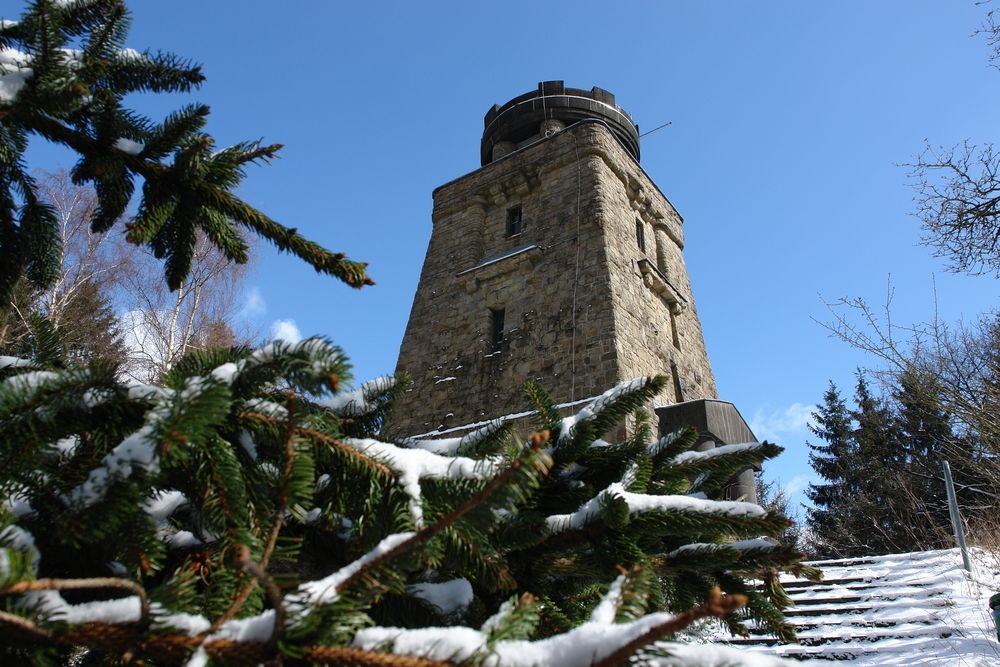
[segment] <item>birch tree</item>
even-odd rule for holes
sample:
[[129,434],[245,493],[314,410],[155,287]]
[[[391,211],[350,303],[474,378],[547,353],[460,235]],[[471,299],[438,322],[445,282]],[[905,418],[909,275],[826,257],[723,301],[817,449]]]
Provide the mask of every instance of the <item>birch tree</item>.
[[157,261],[148,253],[138,251],[134,264],[138,269],[121,273],[116,286],[117,302],[121,307],[121,324],[129,355],[122,369],[130,379],[139,382],[153,381],[176,364],[179,359],[194,350],[231,346],[249,343],[248,327],[238,322],[239,296],[249,271],[249,264],[233,265],[203,237],[199,236],[194,248],[191,272],[176,290],[170,291],[156,271]]
[[233,265],[201,235],[197,236],[190,273],[173,292],[167,288],[160,274],[159,263],[148,250],[128,243],[121,234],[92,232],[89,223],[100,202],[92,187],[75,185],[66,171],[35,174],[38,190],[50,204],[59,223],[60,245],[59,270],[47,289],[39,291],[24,282],[9,303],[9,314],[0,333],[0,346],[12,353],[41,326],[33,321],[33,316],[45,318],[70,349],[77,363],[100,357],[118,362],[125,379],[134,382],[153,382],[191,350],[250,343],[249,328],[238,322],[239,296],[252,263]]

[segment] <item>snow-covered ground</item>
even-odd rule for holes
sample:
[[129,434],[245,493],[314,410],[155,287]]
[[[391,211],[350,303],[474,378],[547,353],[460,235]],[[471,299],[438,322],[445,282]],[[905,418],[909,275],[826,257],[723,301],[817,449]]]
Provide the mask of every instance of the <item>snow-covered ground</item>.
[[797,627],[801,645],[747,645],[739,639],[732,643],[756,654],[814,659],[794,664],[830,665],[830,659],[857,666],[892,665],[946,665],[983,667],[1000,665],[1000,645],[987,599],[1000,590],[1000,554],[976,550],[972,551],[973,573],[965,573],[958,549],[854,559],[822,561],[811,563],[824,570],[825,582],[812,585],[790,579],[784,582],[796,605],[787,615]]

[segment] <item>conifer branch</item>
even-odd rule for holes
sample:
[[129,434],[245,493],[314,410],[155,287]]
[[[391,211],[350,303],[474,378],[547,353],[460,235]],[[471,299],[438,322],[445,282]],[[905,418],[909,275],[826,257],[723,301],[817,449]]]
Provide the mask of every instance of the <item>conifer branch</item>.
[[314,646],[304,655],[308,660],[315,664],[325,665],[329,667],[453,667],[454,663],[447,661],[441,661],[424,658],[382,653],[360,649],[345,647]]
[[619,648],[599,661],[594,663],[591,667],[616,667],[625,663],[631,656],[644,647],[686,628],[696,621],[708,617],[722,618],[747,604],[747,598],[742,595],[723,595],[718,588],[714,588],[709,592],[707,602],[700,607],[686,611],[661,624],[657,625]]
[[298,427],[294,430],[296,434],[319,441],[344,454],[367,467],[378,474],[390,477],[394,476],[394,472],[387,466],[369,457],[355,449],[347,446],[342,443],[337,439],[314,429],[302,427]]
[[281,640],[284,630],[286,613],[283,602],[281,590],[267,573],[264,565],[256,563],[250,558],[250,549],[244,545],[237,545],[235,553],[235,560],[241,568],[251,573],[264,589],[275,613],[272,633],[268,644],[273,647]]
[[110,577],[96,577],[94,578],[68,579],[47,578],[37,580],[16,582],[0,589],[0,595],[6,595],[19,594],[31,591],[48,590],[60,591],[65,590],[83,590],[105,588],[115,588],[127,590],[135,594],[140,600],[140,624],[144,626],[149,623],[149,605],[147,593],[143,587],[137,583],[129,580]]
[[54,641],[53,635],[29,620],[20,616],[0,610],[0,624],[5,624],[15,628],[33,641],[45,645],[52,645]]
[[275,633],[279,632],[278,614],[280,609],[281,623],[282,627],[285,613],[281,601],[281,593],[267,574],[267,568],[284,523],[284,517],[288,507],[288,495],[285,486],[291,472],[295,433],[294,420],[295,402],[293,393],[289,391],[287,399],[287,425],[285,443],[285,460],[282,472],[281,494],[273,516],[273,522],[259,564],[253,562],[250,558],[249,548],[244,545],[238,545],[235,558],[241,568],[250,572],[256,578],[247,582],[237,594],[229,608],[212,623],[212,630],[216,629],[239,613],[259,581],[263,587],[276,610]]
[[548,431],[534,433],[531,437],[531,447],[467,501],[431,525],[419,531],[411,537],[372,559],[337,586],[337,591],[345,590],[356,582],[402,554],[426,544],[478,507],[491,496],[510,484],[524,466],[529,465],[539,472],[547,473],[552,460],[542,450],[548,439]]
[[[66,37],[41,29],[40,44],[25,44],[35,63],[34,80],[71,77],[72,93],[44,99],[16,99],[0,111],[0,121],[26,135],[35,135],[72,149],[80,158],[72,175],[77,182],[94,181],[101,204],[91,221],[93,230],[107,232],[125,210],[138,175],[145,183],[138,213],[127,237],[133,242],[148,245],[157,257],[167,257],[165,272],[170,289],[176,289],[190,272],[190,261],[178,253],[189,235],[201,228],[230,261],[245,263],[247,254],[234,226],[240,225],[310,264],[316,271],[331,275],[356,288],[374,284],[366,272],[367,264],[333,253],[275,221],[240,199],[231,191],[243,179],[245,164],[271,161],[282,145],[246,141],[212,153],[213,138],[201,132],[208,107],[192,107],[171,116],[160,127],[120,106],[124,92],[184,90],[200,83],[204,79],[198,67],[185,67],[171,55],[143,56],[143,61],[107,61],[101,53],[124,16],[124,6],[114,16],[92,27],[91,40],[83,52],[84,65],[73,76],[67,73],[58,50]],[[52,231],[54,224],[45,214],[47,205],[36,200],[30,179],[18,164],[12,175],[27,202],[24,215],[32,225],[22,221],[20,233],[30,247],[42,239],[26,237]],[[19,275],[26,272],[35,284],[45,285],[55,277],[51,243],[44,252],[40,245],[22,258],[0,288],[6,295]],[[120,149],[116,141],[123,138],[151,143],[135,151]],[[36,18],[44,25],[50,18],[43,9]],[[161,162],[173,151],[173,164]],[[212,218],[223,221],[213,229]],[[103,101],[86,102],[88,95]]]

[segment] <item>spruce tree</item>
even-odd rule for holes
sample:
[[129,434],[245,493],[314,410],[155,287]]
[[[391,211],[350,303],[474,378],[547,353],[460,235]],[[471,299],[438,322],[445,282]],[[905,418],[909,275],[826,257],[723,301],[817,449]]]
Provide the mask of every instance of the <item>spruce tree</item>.
[[853,543],[852,529],[849,518],[857,489],[852,487],[852,469],[855,464],[855,449],[851,437],[851,421],[847,405],[836,386],[831,382],[823,397],[823,402],[812,414],[812,422],[808,428],[826,444],[808,444],[810,464],[822,479],[822,483],[810,485],[806,493],[815,507],[808,509],[808,521],[813,542],[812,548],[818,556],[842,555],[844,547]]
[[810,457],[813,467],[825,480],[825,484],[811,485],[808,494],[816,507],[808,512],[817,555],[846,557],[905,551],[908,542],[901,537],[908,532],[896,512],[896,497],[901,487],[900,465],[905,458],[895,421],[887,405],[872,394],[865,376],[859,373],[854,396],[855,407],[849,410],[832,383],[819,412],[813,413],[818,425],[811,430],[828,444],[819,446],[810,445],[813,452]]
[[401,385],[388,377],[345,393],[348,370],[341,350],[318,338],[297,343],[194,354],[168,373],[162,386],[123,386],[107,364],[53,371],[7,356],[0,371],[1,492],[7,501],[0,510],[0,649],[7,658],[56,665],[85,648],[88,659],[104,665],[128,655],[155,664],[278,661],[302,658],[311,664],[386,664],[383,651],[454,661],[499,656],[500,664],[517,664],[518,651],[536,652],[558,662],[567,643],[587,646],[586,658],[562,664],[616,664],[631,655],[672,652],[668,639],[698,617],[719,616],[735,631],[745,632],[748,621],[789,641],[795,637],[779,611],[788,602],[777,579],[781,571],[816,575],[798,563],[799,554],[764,537],[780,535],[787,519],[751,503],[715,500],[734,472],[778,453],[776,445],[750,443],[692,453],[693,431],[652,439],[640,414],[637,432],[622,443],[604,440],[621,419],[661,391],[665,378],[642,379],[611,390],[571,417],[563,419],[536,387],[541,430],[523,444],[498,424],[451,441],[382,442],[376,433]]
[[[944,406],[939,379],[910,369],[898,375],[892,397],[896,403],[898,427],[907,451],[906,471],[909,495],[913,500],[911,524],[925,546],[943,548],[952,545],[950,517],[942,467],[944,461],[948,459],[947,451],[966,453],[966,448],[953,429],[953,418]],[[966,457],[961,455],[954,463],[951,471],[962,489],[961,500],[966,500],[969,468]]]
[[904,552],[914,550],[906,517],[898,511],[900,494],[905,492],[907,481],[905,469],[906,450],[892,413],[886,402],[873,394],[864,374],[859,373],[855,391],[855,408],[851,413],[856,426],[852,434],[857,458],[853,471],[855,492],[854,503],[854,536],[860,550],[866,555],[878,553]]
[[89,280],[80,281],[75,287],[72,297],[66,300],[57,323],[46,311],[37,291],[24,279],[17,284],[6,310],[0,309],[0,354],[33,358],[43,363],[57,363],[62,365],[85,364],[95,359],[117,364],[124,361],[127,355],[118,321],[108,300],[95,283]]
[[0,22],[0,162],[0,302],[6,302],[19,278],[25,277],[37,288],[47,287],[58,271],[59,242],[58,225],[51,205],[41,196],[24,160],[32,137],[68,147],[80,157],[71,172],[74,182],[94,184],[100,204],[90,226],[103,233],[118,223],[135,195],[138,211],[126,226],[130,242],[147,246],[164,263],[165,279],[175,290],[189,273],[198,232],[202,232],[232,262],[246,262],[248,247],[241,234],[251,232],[306,261],[318,271],[333,275],[355,287],[370,284],[364,265],[328,251],[251,207],[234,194],[248,165],[272,160],[281,146],[248,141],[220,149],[205,130],[209,107],[190,104],[157,123],[123,104],[130,93],[190,91],[204,80],[200,68],[169,53],[131,50],[125,46],[130,17],[122,0],[40,0],[30,3],[20,20]]
[[[888,399],[874,395],[865,377],[859,374],[853,406],[850,410],[832,385],[820,409],[814,414],[817,424],[812,431],[826,441],[826,445],[812,446],[811,464],[825,482],[810,486],[808,494],[815,507],[809,511],[809,523],[817,555],[842,557],[904,552],[943,547],[950,543],[950,522],[941,470],[945,447],[963,449],[952,431],[951,417],[944,408],[934,381],[914,371],[900,375]],[[964,460],[956,469],[965,489],[962,496],[972,493],[976,485]]]

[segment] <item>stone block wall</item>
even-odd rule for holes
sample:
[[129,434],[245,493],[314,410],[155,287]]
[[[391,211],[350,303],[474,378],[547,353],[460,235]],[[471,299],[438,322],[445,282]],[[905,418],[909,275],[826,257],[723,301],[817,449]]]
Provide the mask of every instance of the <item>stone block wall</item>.
[[[682,218],[602,123],[585,121],[537,141],[437,189],[434,194],[433,231],[396,368],[413,378],[412,389],[397,407],[389,432],[399,435],[414,435],[491,419],[530,409],[521,388],[528,379],[538,382],[560,403],[598,395],[620,381],[641,375],[675,372],[676,380],[661,402],[715,397],[715,388],[682,255]],[[519,208],[521,230],[511,235],[507,219]],[[502,339],[496,340],[494,329],[499,312],[503,313]],[[638,248],[638,224],[644,229],[646,250]]]

